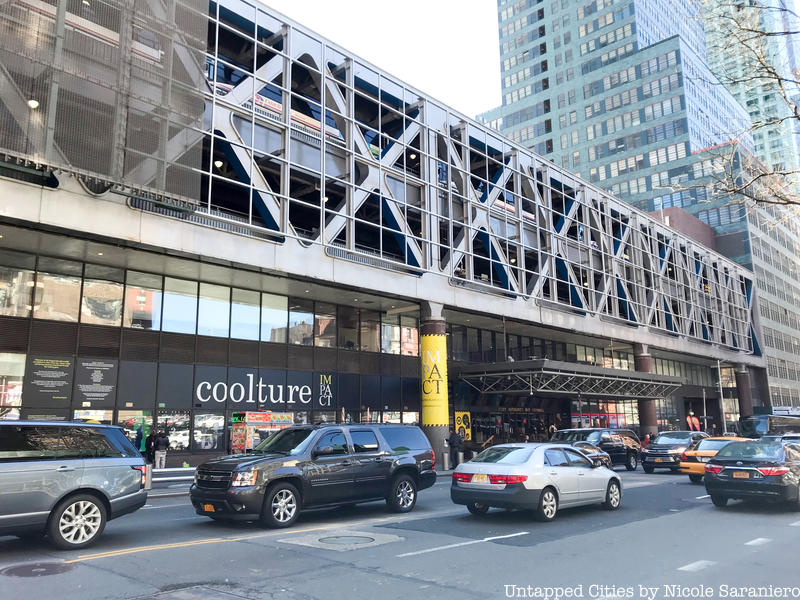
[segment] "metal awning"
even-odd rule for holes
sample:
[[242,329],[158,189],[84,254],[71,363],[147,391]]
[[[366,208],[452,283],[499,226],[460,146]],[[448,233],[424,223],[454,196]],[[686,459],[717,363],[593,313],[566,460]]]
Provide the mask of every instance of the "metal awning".
[[600,396],[610,398],[651,399],[663,398],[686,383],[683,378],[634,371],[613,369],[544,359],[488,364],[476,364],[451,367],[452,375],[483,394],[531,395],[536,394],[560,394],[585,397]]

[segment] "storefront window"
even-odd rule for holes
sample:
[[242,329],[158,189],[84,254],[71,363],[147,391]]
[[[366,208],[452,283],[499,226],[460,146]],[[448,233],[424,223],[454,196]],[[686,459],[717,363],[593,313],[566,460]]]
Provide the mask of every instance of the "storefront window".
[[76,262],[47,258],[40,258],[37,279],[34,303],[34,317],[41,319],[50,319],[62,321],[77,322],[80,299],[82,265]]
[[152,429],[152,411],[144,411],[121,410],[118,412],[117,425],[123,428],[125,433],[138,450],[143,452],[146,437],[149,435]]
[[376,352],[380,351],[380,314],[375,311],[361,310],[360,335],[361,351]]
[[419,356],[419,350],[418,318],[412,316],[400,315],[401,335],[401,354],[407,356]]
[[255,340],[259,340],[259,326],[260,296],[259,292],[234,288],[232,292],[230,337],[238,339]]
[[282,343],[286,343],[287,337],[287,321],[288,301],[288,297],[262,293],[261,320],[261,341],[265,342]]
[[163,320],[163,330],[170,332],[192,334],[196,332],[197,298],[198,284],[196,282],[166,277],[165,282]]
[[169,411],[159,410],[157,417],[157,431],[165,432],[170,441],[170,450],[189,450],[189,444],[190,415],[189,411]]
[[406,411],[402,413],[402,423],[404,424],[419,425],[419,413],[417,412]]
[[381,411],[373,411],[370,409],[360,412],[360,423],[381,423]]
[[390,354],[400,354],[401,342],[399,319],[399,315],[391,315],[383,314],[381,321],[381,351]]
[[314,332],[314,342],[316,347],[336,347],[336,324],[336,305],[318,302],[315,305]]
[[119,269],[95,265],[86,265],[85,276],[83,287],[83,296],[81,306],[81,322],[88,323],[115,326],[119,326],[121,322],[123,290],[123,271]]
[[194,414],[194,430],[192,440],[192,451],[199,451],[207,450],[220,452],[225,450],[224,440],[225,436],[225,416],[221,413],[201,413],[199,412]]
[[87,409],[76,409],[73,413],[73,420],[92,423],[111,425],[113,422],[113,410]]
[[290,299],[289,316],[289,331],[288,340],[290,344],[310,346],[313,345],[313,324],[314,320],[313,307],[313,302],[299,299]]
[[382,423],[394,423],[398,424],[401,423],[401,412],[397,411],[384,411],[382,414]]
[[296,412],[292,413],[293,415],[293,423],[297,425],[298,424],[307,424],[311,423],[310,418],[310,413],[305,411],[300,412]]
[[162,287],[163,281],[161,276],[128,271],[126,281],[125,301],[123,321],[123,326],[133,328],[159,331],[161,326]]
[[453,324],[451,330],[451,342],[453,355],[453,359],[457,361],[468,361],[468,354],[466,344],[466,329],[464,325]]
[[230,288],[201,282],[198,313],[198,325],[197,334],[216,337],[228,337],[229,333],[230,307]]
[[346,306],[338,306],[338,347],[349,350],[354,350],[358,349],[359,317],[359,312],[357,308]]
[[0,315],[8,316],[25,317],[29,316],[31,307],[31,298],[34,282],[34,271],[35,257],[13,252],[0,252]]
[[0,419],[12,419],[16,420],[20,418],[20,411],[23,380],[25,368],[25,354],[4,353],[0,353]]
[[332,424],[336,423],[336,411],[314,411],[312,417],[312,423]]

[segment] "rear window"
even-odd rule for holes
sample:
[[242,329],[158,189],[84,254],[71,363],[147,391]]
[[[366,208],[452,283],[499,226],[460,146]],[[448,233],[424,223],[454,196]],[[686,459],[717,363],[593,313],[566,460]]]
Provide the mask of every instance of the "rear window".
[[682,444],[688,445],[691,440],[691,434],[683,432],[672,432],[659,434],[653,442],[653,444],[677,445]]
[[383,427],[379,428],[380,432],[391,449],[395,452],[403,452],[411,450],[430,450],[430,445],[427,438],[419,428],[415,427],[407,427],[398,426],[394,427]]
[[718,450],[722,448],[731,442],[727,440],[711,440],[705,439],[700,441],[700,442],[696,449],[700,451],[707,450],[709,451],[714,450]]
[[527,447],[494,447],[482,451],[469,462],[480,463],[521,464],[527,462],[535,448]]
[[569,442],[582,441],[588,441],[594,443],[600,440],[600,432],[587,430],[561,430],[553,434],[550,441],[565,441]]
[[783,448],[781,444],[769,444],[753,442],[731,442],[717,453],[716,457],[721,458],[761,460],[779,461],[783,459]]

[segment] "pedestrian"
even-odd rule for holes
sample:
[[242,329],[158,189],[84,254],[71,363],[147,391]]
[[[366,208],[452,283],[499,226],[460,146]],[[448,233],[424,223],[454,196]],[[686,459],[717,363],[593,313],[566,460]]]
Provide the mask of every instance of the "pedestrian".
[[550,438],[552,439],[552,436],[557,432],[557,428],[555,424],[551,424],[548,429],[548,433]]
[[161,469],[165,467],[167,449],[169,448],[169,439],[165,431],[163,431],[158,433],[153,443],[153,447],[155,460],[154,468]]
[[461,448],[462,440],[461,436],[451,427],[448,441],[450,456],[451,468],[455,469],[458,464],[458,453]]
[[143,436],[142,425],[140,424],[136,430],[134,445],[137,451],[141,451],[141,447]]
[[145,439],[145,455],[146,461],[150,464],[154,464],[154,442],[157,436],[155,429],[151,429],[148,435]]
[[529,443],[530,441],[530,437],[528,433],[524,434],[522,441],[524,443]]
[[651,436],[648,432],[644,437],[641,444],[641,447],[644,448],[648,446],[651,440]]

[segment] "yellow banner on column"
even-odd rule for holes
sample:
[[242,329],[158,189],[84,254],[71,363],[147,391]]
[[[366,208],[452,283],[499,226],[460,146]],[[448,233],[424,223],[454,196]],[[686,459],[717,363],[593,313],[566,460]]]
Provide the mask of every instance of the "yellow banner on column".
[[433,426],[445,426],[449,425],[446,337],[443,333],[436,335],[422,335],[420,348],[421,352],[422,378],[422,425]]

